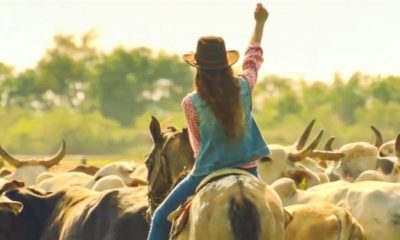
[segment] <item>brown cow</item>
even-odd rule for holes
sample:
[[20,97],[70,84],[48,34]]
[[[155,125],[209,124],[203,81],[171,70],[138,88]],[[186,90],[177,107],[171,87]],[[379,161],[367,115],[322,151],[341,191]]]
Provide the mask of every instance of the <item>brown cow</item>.
[[24,188],[8,191],[3,194],[0,199],[0,240],[53,240],[57,239],[68,240],[107,240],[111,239],[126,240],[145,240],[147,236],[149,227],[145,217],[145,213],[147,209],[147,187],[128,188],[103,192],[100,193],[80,187],[72,187],[63,191],[52,193],[46,193],[37,189],[29,188]]
[[363,229],[359,223],[355,220],[345,208],[336,206],[327,202],[320,202],[322,203],[308,204],[303,204],[291,205],[285,208],[293,217],[285,229],[285,240],[305,240],[309,239],[316,240],[367,240]]

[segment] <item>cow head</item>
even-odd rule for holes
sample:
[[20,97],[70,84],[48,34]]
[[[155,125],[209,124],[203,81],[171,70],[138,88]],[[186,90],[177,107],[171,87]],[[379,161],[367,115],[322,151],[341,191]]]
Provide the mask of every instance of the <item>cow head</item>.
[[90,188],[89,189],[93,187],[97,181],[105,177],[113,175],[119,176],[126,185],[130,184],[132,180],[131,174],[133,173],[134,169],[133,165],[130,162],[126,161],[122,161],[118,162],[110,163],[102,167],[94,174],[92,179],[86,186],[86,188]]
[[[382,148],[379,149],[379,153],[377,169],[382,173],[384,174],[384,178],[388,179],[387,180],[387,181],[398,182],[400,181],[400,135],[399,133],[397,137],[393,142],[393,153],[386,156],[383,156],[381,153]],[[381,147],[384,146],[383,144]]]
[[149,185],[149,202],[151,213],[159,205],[181,172],[185,169],[191,169],[194,163],[193,152],[189,141],[187,129],[183,129],[180,133],[175,127],[168,127],[166,131],[162,132],[158,120],[153,116],[150,125],[150,130],[153,141],[153,147],[145,162],[148,172],[147,178]]
[[381,157],[392,156],[396,156],[397,153],[395,148],[397,147],[395,145],[396,141],[395,139],[388,141],[383,144],[382,145],[379,149],[379,154]]
[[5,177],[6,179],[13,180],[18,180],[24,182],[28,186],[33,185],[37,176],[41,173],[47,171],[47,169],[57,164],[62,160],[65,155],[66,151],[66,147],[65,140],[63,140],[61,146],[56,154],[46,159],[36,159],[20,160],[14,157],[5,150],[0,146],[0,156],[7,162],[11,165],[17,169],[13,173]]
[[[369,170],[378,170],[386,175],[395,173],[398,169],[397,165],[398,165],[396,157],[386,156],[387,157],[380,156],[379,149],[382,144],[382,136],[378,130],[374,126],[370,126],[374,132],[376,137],[375,144],[373,144],[366,142],[355,142],[346,144],[339,148],[337,151],[345,155],[341,158],[335,160],[339,160],[333,168],[333,172],[341,178],[349,181],[353,181],[363,172]],[[327,151],[332,150],[331,143],[332,145],[333,139],[326,148]],[[399,137],[396,142],[400,142]],[[399,147],[399,153],[400,151],[400,145]]]
[[266,157],[262,158],[258,166],[258,170],[261,177],[264,181],[270,184],[274,181],[281,177],[291,177],[299,181],[299,176],[308,177],[313,180],[315,176],[308,175],[309,171],[305,170],[304,167],[300,167],[296,164],[300,162],[313,153],[313,151],[318,144],[323,134],[323,130],[321,130],[316,138],[307,146],[305,146],[311,131],[316,120],[312,120],[302,134],[298,141],[294,144],[290,146],[285,146],[274,144],[269,145],[270,155]]
[[[388,141],[382,144],[378,147],[379,149],[379,156],[383,157],[392,156],[398,156],[399,151],[396,150],[396,140],[394,139],[389,141]],[[379,131],[377,130],[376,130],[378,135],[381,135]]]

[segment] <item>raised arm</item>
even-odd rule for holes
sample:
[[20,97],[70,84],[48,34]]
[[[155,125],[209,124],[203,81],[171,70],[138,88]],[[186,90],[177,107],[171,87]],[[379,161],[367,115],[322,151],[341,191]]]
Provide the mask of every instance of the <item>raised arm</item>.
[[253,33],[250,40],[250,44],[260,44],[262,39],[263,32],[264,26],[269,14],[268,13],[268,12],[261,3],[258,3],[255,10],[254,15],[255,21],[256,21]]
[[255,21],[256,21],[254,29],[250,39],[250,44],[248,48],[245,53],[242,67],[243,71],[240,75],[247,81],[249,85],[251,90],[253,89],[256,84],[258,75],[258,71],[263,61],[263,51],[260,45],[262,38],[264,25],[268,17],[268,13],[266,9],[259,3],[256,8],[254,14]]

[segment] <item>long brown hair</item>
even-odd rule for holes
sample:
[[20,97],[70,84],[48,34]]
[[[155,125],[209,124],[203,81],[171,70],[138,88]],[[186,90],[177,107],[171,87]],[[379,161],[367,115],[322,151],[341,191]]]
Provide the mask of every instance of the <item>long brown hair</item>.
[[242,134],[244,127],[244,116],[240,100],[240,90],[239,79],[233,76],[233,71],[231,67],[228,68],[209,70],[198,68],[195,79],[195,87],[201,99],[203,99],[208,105],[223,129],[227,139],[234,140]]

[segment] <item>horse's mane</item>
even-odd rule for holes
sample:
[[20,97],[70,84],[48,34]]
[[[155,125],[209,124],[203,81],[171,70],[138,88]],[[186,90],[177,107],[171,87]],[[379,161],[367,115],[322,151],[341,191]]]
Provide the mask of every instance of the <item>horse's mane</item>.
[[233,232],[234,240],[259,240],[261,230],[260,221],[260,217],[256,205],[246,197],[243,191],[244,186],[240,179],[241,178],[237,178],[239,184],[240,190],[240,196],[234,196],[230,199],[229,206],[229,215],[231,227]]

